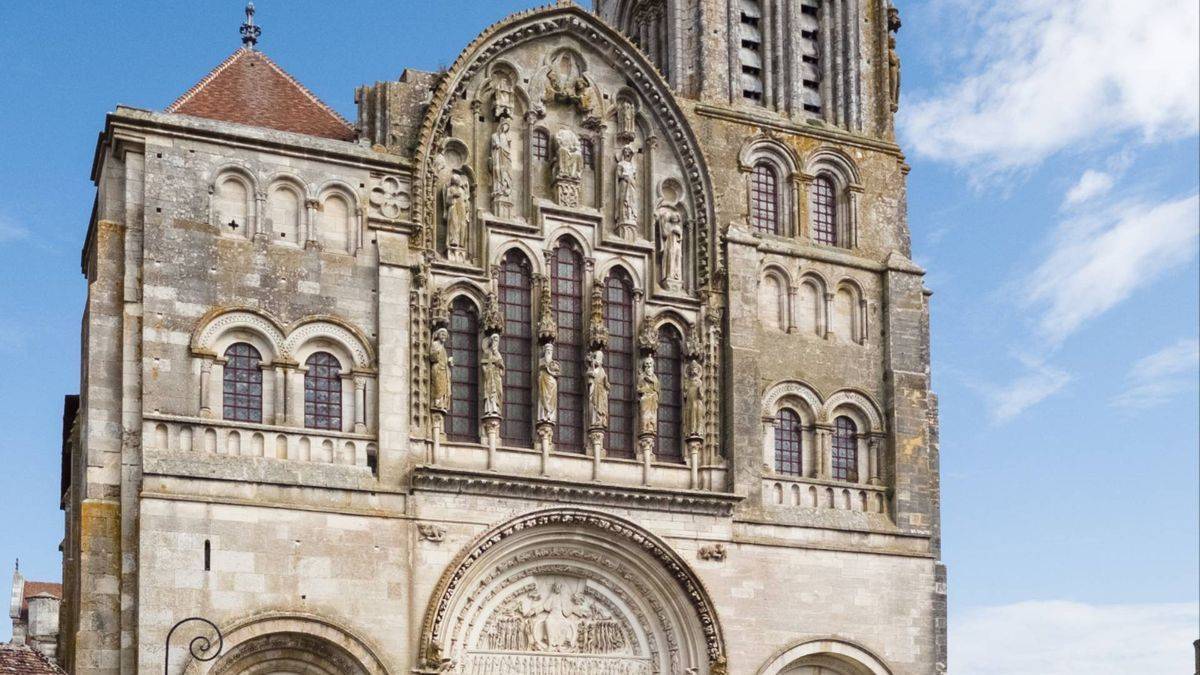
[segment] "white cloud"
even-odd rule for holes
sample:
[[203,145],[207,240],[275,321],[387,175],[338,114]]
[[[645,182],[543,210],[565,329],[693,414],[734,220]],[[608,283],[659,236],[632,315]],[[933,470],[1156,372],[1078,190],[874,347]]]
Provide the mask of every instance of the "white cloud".
[[[1145,142],[1196,135],[1200,121],[1200,103],[1196,94],[1200,86],[1200,6],[1193,0],[1015,0],[993,5],[975,17],[969,14],[964,20],[978,20],[980,34],[975,35],[975,51],[960,80],[928,96],[904,102],[900,123],[907,144],[928,158],[964,164],[981,164],[986,172],[1030,166],[1061,150],[1094,144],[1132,133]],[[949,2],[943,12],[960,12],[955,2]]]
[[1195,604],[1095,605],[1060,601],[1032,601],[968,611],[960,619],[951,615],[949,646],[949,672],[958,675],[1114,675],[1191,673],[1193,666],[1192,642],[1200,617],[1200,608]]
[[1200,366],[1200,340],[1190,338],[1181,340],[1139,360],[1131,367],[1127,377],[1127,389],[1113,399],[1112,404],[1118,408],[1138,410],[1149,408],[1165,403],[1177,395],[1196,388],[1196,373]]
[[1070,374],[1056,367],[1026,357],[1020,359],[1026,367],[1026,372],[1004,387],[989,387],[984,392],[989,402],[993,423],[1001,423],[1011,420],[1029,408],[1062,390],[1071,380]]
[[1105,193],[1111,189],[1114,183],[1113,177],[1107,173],[1089,169],[1081,176],[1079,180],[1067,193],[1063,204],[1067,206],[1083,203]]
[[1021,299],[1023,305],[1039,309],[1038,328],[1051,345],[1056,345],[1087,321],[1105,312],[1127,298],[1136,290],[1156,280],[1168,271],[1191,261],[1196,254],[1200,216],[1200,196],[1194,194],[1185,198],[1159,203],[1135,202],[1095,209],[1061,224],[1051,240],[1049,253],[1022,284]]
[[29,231],[25,228],[3,217],[0,217],[0,243],[25,239],[29,236]]

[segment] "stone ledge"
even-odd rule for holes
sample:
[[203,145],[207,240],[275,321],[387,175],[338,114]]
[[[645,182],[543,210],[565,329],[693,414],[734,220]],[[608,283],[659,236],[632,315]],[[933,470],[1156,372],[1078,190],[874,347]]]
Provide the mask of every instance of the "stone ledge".
[[426,491],[563,502],[578,505],[589,505],[666,511],[728,517],[732,514],[733,507],[744,498],[734,494],[687,490],[676,490],[576,482],[549,478],[508,475],[423,465],[415,468],[411,476],[413,492]]
[[169,451],[145,448],[143,452],[142,470],[144,475],[173,477],[328,489],[377,492],[384,491],[375,476],[364,466],[323,464],[256,457],[246,457],[204,453]]

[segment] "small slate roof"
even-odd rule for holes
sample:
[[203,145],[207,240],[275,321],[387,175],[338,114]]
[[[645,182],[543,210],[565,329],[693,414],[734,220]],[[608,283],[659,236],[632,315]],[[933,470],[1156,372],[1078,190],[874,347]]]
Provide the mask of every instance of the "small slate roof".
[[346,141],[353,141],[357,133],[351,124],[261,52],[241,47],[167,108],[167,112]]
[[65,675],[65,671],[52,663],[38,651],[23,645],[0,644],[0,675]]

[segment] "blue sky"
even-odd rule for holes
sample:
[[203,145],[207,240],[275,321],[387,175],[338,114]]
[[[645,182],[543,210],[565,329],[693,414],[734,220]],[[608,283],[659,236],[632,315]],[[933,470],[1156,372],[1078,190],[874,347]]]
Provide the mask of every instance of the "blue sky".
[[[1186,672],[1198,621],[1198,335],[1200,272],[1197,262],[1200,131],[1200,11],[1192,0],[1016,0],[1002,4],[966,0],[901,1],[904,92],[899,134],[911,164],[909,210],[916,260],[928,269],[933,296],[934,382],[941,399],[945,558],[950,567],[952,672],[974,675]],[[0,536],[0,565],[19,556],[29,577],[57,580],[61,514],[57,509],[60,398],[78,388],[78,339],[85,280],[79,275],[79,249],[94,195],[88,176],[96,135],[117,102],[160,110],[236,48],[241,3],[4,3],[0,8],[0,129],[0,359],[7,365],[0,386],[0,496],[6,512]],[[480,29],[531,2],[513,0],[375,1],[331,3],[259,1],[263,50],[351,120],[355,85],[397,77],[404,66],[431,69],[451,62]]]

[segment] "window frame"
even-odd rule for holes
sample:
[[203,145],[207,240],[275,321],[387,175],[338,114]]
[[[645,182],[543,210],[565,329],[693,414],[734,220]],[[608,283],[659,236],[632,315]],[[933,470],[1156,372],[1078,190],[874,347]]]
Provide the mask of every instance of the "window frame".
[[774,472],[780,475],[804,477],[804,436],[805,429],[803,417],[792,408],[784,406],[778,409],[772,419],[772,427],[774,432],[773,465]]
[[[775,163],[760,158],[752,165],[748,180],[749,218],[752,231],[760,235],[785,236],[786,230],[784,224],[784,215],[787,201],[783,198],[783,181],[780,169]],[[763,186],[760,181],[764,177],[769,177],[773,185]],[[761,215],[765,212],[772,216],[774,220],[767,223]]]
[[[317,351],[308,356],[305,362],[304,385],[304,426],[308,429],[332,431],[342,431],[344,427],[344,412],[342,402],[342,364],[334,355],[326,351]],[[326,413],[319,412],[320,394],[325,394],[327,400],[323,403],[327,406]],[[315,360],[326,361],[323,363],[314,363]]]
[[859,425],[854,419],[847,415],[840,415],[835,418],[831,435],[831,478],[836,481],[859,483],[859,450],[858,446],[859,430]]
[[655,453],[657,461],[681,464],[686,462],[683,444],[683,432],[684,344],[682,332],[671,323],[664,323],[657,332],[657,348],[654,358],[654,368],[659,381],[659,398],[658,421],[655,439]]
[[453,361],[451,369],[451,393],[450,408],[445,417],[445,430],[447,439],[454,442],[480,443],[479,398],[479,355],[480,349],[479,312],[475,303],[465,295],[459,295],[450,302],[447,350]]
[[561,237],[555,245],[550,262],[551,303],[557,325],[557,333],[555,342],[556,358],[561,368],[558,383],[558,417],[555,427],[554,443],[558,450],[577,454],[586,453],[586,391],[584,366],[586,347],[584,304],[584,255],[581,247],[570,237]]
[[[235,422],[262,424],[264,416],[263,403],[263,358],[258,348],[246,341],[239,341],[229,345],[224,352],[224,358],[222,382],[222,419]],[[238,392],[239,385],[244,385],[244,392]],[[234,404],[230,403],[230,396],[234,397]]]
[[605,352],[604,362],[611,387],[609,399],[609,425],[606,433],[605,448],[609,455],[629,459],[636,458],[637,405],[636,382],[635,288],[632,276],[621,267],[615,267],[604,280],[604,321],[609,337]]
[[533,443],[533,429],[535,414],[534,382],[536,377],[536,335],[534,330],[533,293],[533,275],[532,264],[526,255],[518,249],[514,248],[506,252],[501,260],[497,277],[498,304],[505,325],[499,344],[505,367],[503,387],[504,391],[500,436],[502,444],[519,447],[531,447]]

